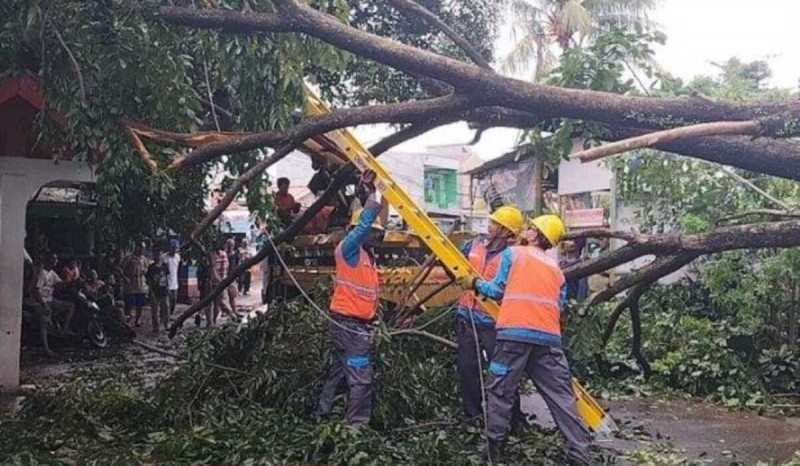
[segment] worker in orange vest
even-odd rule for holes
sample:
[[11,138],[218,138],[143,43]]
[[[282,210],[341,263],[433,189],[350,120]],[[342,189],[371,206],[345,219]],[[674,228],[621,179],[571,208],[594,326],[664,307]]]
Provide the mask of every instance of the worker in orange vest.
[[487,454],[492,462],[499,461],[509,433],[515,393],[525,373],[531,378],[547,405],[556,424],[566,440],[568,458],[577,464],[590,464],[590,434],[578,416],[575,396],[570,384],[571,376],[562,346],[560,314],[566,294],[565,279],[556,261],[546,255],[545,250],[558,245],[564,232],[564,225],[557,215],[543,215],[533,219],[526,234],[529,246],[514,246],[503,252],[497,273],[491,282],[468,276],[462,281],[462,285],[495,300],[502,299],[497,324],[497,342],[489,369],[487,413],[488,417],[487,434],[489,442]]
[[332,299],[330,305],[330,337],[332,346],[328,371],[321,393],[316,414],[322,417],[330,415],[336,396],[346,388],[348,392],[348,398],[346,418],[350,424],[358,426],[368,423],[371,416],[373,367],[371,357],[371,322],[375,315],[379,296],[379,279],[372,248],[380,243],[384,228],[381,221],[385,221],[387,205],[384,200],[380,205],[375,199],[374,172],[366,171],[359,184],[369,192],[363,209],[355,209],[352,214],[349,232],[336,248],[334,253],[336,272]]
[[[470,289],[461,295],[456,314],[456,328],[458,348],[457,355],[457,370],[462,399],[462,410],[467,424],[473,424],[482,417],[482,400],[483,396],[480,383],[480,374],[479,351],[483,349],[489,357],[493,354],[495,347],[495,320],[487,314],[480,299]],[[478,239],[467,241],[460,250],[468,259],[473,268],[485,279],[490,280],[495,276],[500,263],[501,253],[507,249],[513,239],[520,234],[524,223],[523,215],[517,208],[509,206],[501,206],[489,216],[488,236],[484,239]]]

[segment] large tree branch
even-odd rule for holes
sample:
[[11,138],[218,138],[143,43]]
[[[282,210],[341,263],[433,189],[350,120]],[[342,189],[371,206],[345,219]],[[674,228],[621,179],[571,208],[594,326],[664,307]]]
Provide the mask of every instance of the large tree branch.
[[606,228],[588,228],[566,233],[563,238],[565,240],[572,240],[584,238],[612,238],[621,239],[628,242],[642,242],[649,238],[649,236],[625,231],[613,230]]
[[723,227],[708,232],[694,235],[679,235],[645,236],[637,237],[635,241],[598,258],[576,264],[565,269],[564,273],[567,279],[572,280],[603,272],[617,266],[647,255],[665,256],[683,254],[701,255],[731,250],[754,248],[773,248],[792,247],[800,245],[800,221],[767,222]]
[[776,122],[800,117],[800,102],[780,103],[766,103],[751,105],[714,102],[703,99],[659,99],[619,95],[593,91],[553,87],[500,76],[488,70],[354,29],[342,23],[337,19],[294,1],[284,0],[279,3],[279,14],[246,14],[215,10],[195,10],[187,8],[165,7],[160,10],[163,18],[169,22],[191,26],[220,29],[238,32],[299,32],[318,38],[332,45],[408,73],[419,73],[448,83],[472,95],[478,95],[490,104],[526,111],[532,111],[552,117],[563,117],[594,121],[614,125],[624,125],[660,129],[692,123],[754,120],[764,117],[781,117],[768,123],[766,133],[787,136],[800,132],[789,125],[782,126]]
[[657,259],[650,264],[635,272],[625,276],[593,296],[586,306],[591,307],[608,300],[620,293],[632,287],[641,283],[651,284],[662,277],[678,270],[693,260],[701,254],[699,253],[688,253],[684,252],[673,256],[662,257]]
[[213,142],[197,149],[184,157],[175,159],[169,167],[174,169],[205,162],[219,156],[261,148],[281,146],[293,140],[303,141],[313,136],[342,128],[374,123],[419,123],[449,115],[456,115],[469,108],[470,98],[452,94],[427,100],[335,110],[325,115],[308,118],[284,132],[271,131],[253,134],[236,139]]
[[432,27],[441,31],[454,43],[464,51],[475,64],[485,69],[492,70],[491,66],[475,48],[462,36],[429,10],[413,0],[386,0],[396,8],[405,14],[411,16],[418,16]]
[[[753,139],[743,136],[727,136],[723,137],[702,137],[686,141],[677,141],[656,144],[653,148],[700,159],[782,177],[800,180],[800,144],[792,141],[766,138]],[[482,128],[501,126],[519,128],[530,128],[546,120],[544,116],[498,107],[469,108],[460,112],[455,110],[462,106],[469,107],[470,103],[461,102],[451,97],[422,101],[440,107],[432,108],[428,105],[422,105],[411,108],[405,107],[396,114],[397,120],[385,118],[385,114],[374,115],[374,121],[391,123],[407,121],[423,121],[436,114],[440,125],[463,120]],[[291,134],[274,132],[256,134],[244,133],[207,132],[188,134],[160,131],[130,122],[123,123],[132,126],[137,135],[162,142],[196,148],[218,143],[213,150],[196,151],[187,156],[176,158],[170,167],[175,168],[202,162],[226,153],[260,147],[275,147],[286,140]],[[368,106],[353,110],[356,116],[341,115],[342,110],[334,110],[334,116],[317,117],[315,124],[311,119],[304,123],[314,127],[297,128],[298,132],[335,129],[352,126],[364,122]],[[642,134],[642,129],[624,128],[613,128],[608,139],[615,140]]]
[[[768,174],[800,181],[800,143],[785,139],[759,138],[754,140],[749,136],[708,136],[676,141],[656,143],[653,148],[663,151],[700,159],[724,165],[732,166],[755,172]],[[471,111],[467,120],[480,127],[504,126],[518,128],[530,128],[544,120],[544,116],[498,107],[488,107]],[[605,140],[616,141],[646,134],[646,130],[629,126],[612,126]]]
[[[662,151],[674,153],[747,170],[800,181],[800,143],[790,140],[766,138],[761,138],[754,140],[748,136],[710,136],[694,138],[690,140],[678,140],[656,144],[654,148]],[[612,129],[612,139],[628,137],[642,133],[642,129],[626,128]]]
[[624,311],[624,310],[628,308],[634,300],[638,300],[641,296],[654,281],[642,282],[636,285],[626,296],[623,300],[619,302],[610,316],[602,337],[602,347],[605,347],[612,336],[619,318]]
[[634,137],[611,143],[605,144],[571,154],[570,158],[578,159],[584,163],[593,161],[610,156],[642,148],[654,146],[678,140],[707,136],[732,135],[756,135],[763,131],[762,125],[756,121],[745,121],[743,122],[719,122],[698,124],[649,133],[641,136]]

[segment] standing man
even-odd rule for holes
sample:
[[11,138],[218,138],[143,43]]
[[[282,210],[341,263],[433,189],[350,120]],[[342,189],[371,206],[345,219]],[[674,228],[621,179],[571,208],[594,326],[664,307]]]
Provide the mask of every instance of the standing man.
[[[269,254],[261,261],[260,265],[262,285],[261,292],[261,304],[267,304],[269,285],[271,281],[271,270],[269,260]],[[265,227],[261,227],[256,240],[256,250],[259,251],[268,245],[269,238]]]
[[147,294],[148,290],[145,278],[145,274],[147,270],[147,259],[143,256],[144,246],[141,242],[135,245],[134,252],[123,260],[121,265],[123,285],[125,313],[126,317],[130,317],[130,311],[135,308],[135,314],[134,325],[139,328],[142,310],[147,298]]
[[[239,265],[240,259],[235,244],[235,240],[232,238],[228,238],[225,243],[225,250],[228,260],[228,273],[233,270]],[[226,292],[230,305],[230,307],[234,315],[238,315],[236,304],[236,299],[238,292],[236,283],[232,283],[227,287]],[[227,276],[227,273],[222,277]]]
[[35,260],[31,259],[26,250],[25,253],[23,274],[23,309],[31,310],[34,314],[39,324],[39,334],[46,354],[51,357],[57,356],[50,348],[48,338],[48,328],[51,324],[52,314],[51,308],[41,295],[40,290],[37,286],[37,282],[42,268],[39,257]]
[[74,303],[58,299],[54,297],[54,292],[59,291],[66,287],[67,283],[63,282],[55,271],[55,268],[58,262],[58,256],[54,253],[45,253],[45,258],[41,268],[39,268],[35,278],[37,296],[35,300],[46,307],[47,313],[51,316],[58,314],[64,314],[64,318],[62,328],[62,333],[69,335],[73,335],[71,328],[71,323],[76,309]]
[[181,261],[181,257],[178,251],[178,243],[175,239],[170,242],[169,252],[164,256],[164,261],[167,266],[169,271],[168,284],[169,315],[172,315],[176,306],[177,298],[177,294],[179,286],[179,269]]
[[[457,370],[462,399],[463,414],[467,423],[473,423],[482,416],[482,404],[483,394],[481,390],[480,379],[479,348],[485,350],[487,355],[492,355],[495,348],[495,320],[484,311],[482,304],[473,291],[465,291],[460,299],[456,316],[456,324],[458,349],[457,356]],[[504,206],[494,211],[490,217],[487,238],[468,241],[461,248],[462,252],[468,259],[473,268],[485,279],[492,280],[499,268],[501,253],[507,249],[511,240],[521,232],[524,221],[521,212],[514,207]]]
[[169,270],[168,266],[163,260],[164,256],[162,255],[159,247],[154,247],[153,251],[154,263],[149,266],[146,273],[147,282],[150,294],[149,298],[151,311],[151,320],[153,329],[153,333],[158,334],[160,329],[160,321],[166,330],[169,325],[169,307],[168,292]]
[[371,321],[375,315],[379,294],[379,279],[372,248],[379,243],[384,229],[379,216],[385,219],[386,211],[385,197],[380,205],[375,201],[374,172],[366,171],[359,182],[371,192],[364,208],[355,210],[352,215],[348,234],[334,251],[336,270],[335,281],[330,308],[330,336],[332,347],[328,372],[322,388],[317,413],[321,416],[327,416],[331,413],[336,395],[345,388],[349,391],[346,418],[351,425],[360,426],[367,424],[371,418],[373,366],[370,353],[371,347]]
[[556,215],[544,215],[533,219],[526,235],[529,246],[515,246],[503,251],[498,271],[493,280],[486,281],[469,277],[464,280],[465,286],[495,300],[502,299],[497,325],[497,343],[492,359],[488,384],[488,455],[491,461],[501,461],[502,452],[509,434],[515,394],[524,373],[530,377],[547,404],[556,424],[566,440],[568,458],[579,464],[590,464],[590,435],[578,416],[575,396],[571,386],[571,375],[562,347],[560,320],[561,307],[565,299],[566,289],[565,279],[557,263],[546,255],[545,251],[558,244],[564,232],[564,224]]
[[[229,274],[229,259],[226,250],[225,242],[219,241],[218,246],[212,254],[209,260],[209,293]],[[213,310],[211,324],[216,324],[220,314],[223,313],[233,319],[237,318],[235,312],[231,309],[228,291],[229,287],[214,299]]]
[[[252,276],[251,270],[248,267],[239,277],[237,281],[238,285],[238,293],[248,297],[251,284]],[[250,250],[248,242],[246,239],[242,239],[239,245],[237,253],[238,257],[238,263],[245,262],[251,258]]]

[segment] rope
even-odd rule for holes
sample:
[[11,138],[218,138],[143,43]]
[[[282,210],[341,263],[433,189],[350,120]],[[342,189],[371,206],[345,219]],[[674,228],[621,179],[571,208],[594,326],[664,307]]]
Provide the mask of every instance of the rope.
[[[305,291],[289,268],[277,247],[268,235],[267,239],[269,242],[283,268],[295,286],[314,309],[332,324],[348,332],[364,336],[372,336],[372,332],[363,332],[349,328],[338,322],[330,316],[329,312],[320,308],[317,304]],[[422,331],[423,329],[447,315],[455,308],[457,301],[444,312],[430,321],[417,328],[399,330],[388,332],[388,336],[391,336]]]
[[474,311],[473,307],[470,307],[469,311],[472,330],[475,343],[477,360],[479,367],[479,379],[481,391],[482,403],[482,409],[484,420],[484,433],[486,441],[487,460],[489,464],[493,463],[491,455],[490,441],[488,435],[488,410],[482,364],[482,357],[476,325],[474,319]]

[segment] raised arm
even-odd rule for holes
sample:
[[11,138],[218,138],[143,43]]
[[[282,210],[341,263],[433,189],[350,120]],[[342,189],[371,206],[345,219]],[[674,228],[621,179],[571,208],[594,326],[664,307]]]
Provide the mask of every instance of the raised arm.
[[341,250],[347,264],[351,266],[355,266],[358,260],[360,248],[365,244],[369,237],[370,230],[373,223],[378,216],[381,207],[379,203],[374,200],[374,196],[370,196],[359,218],[358,224],[347,234],[342,242]]

